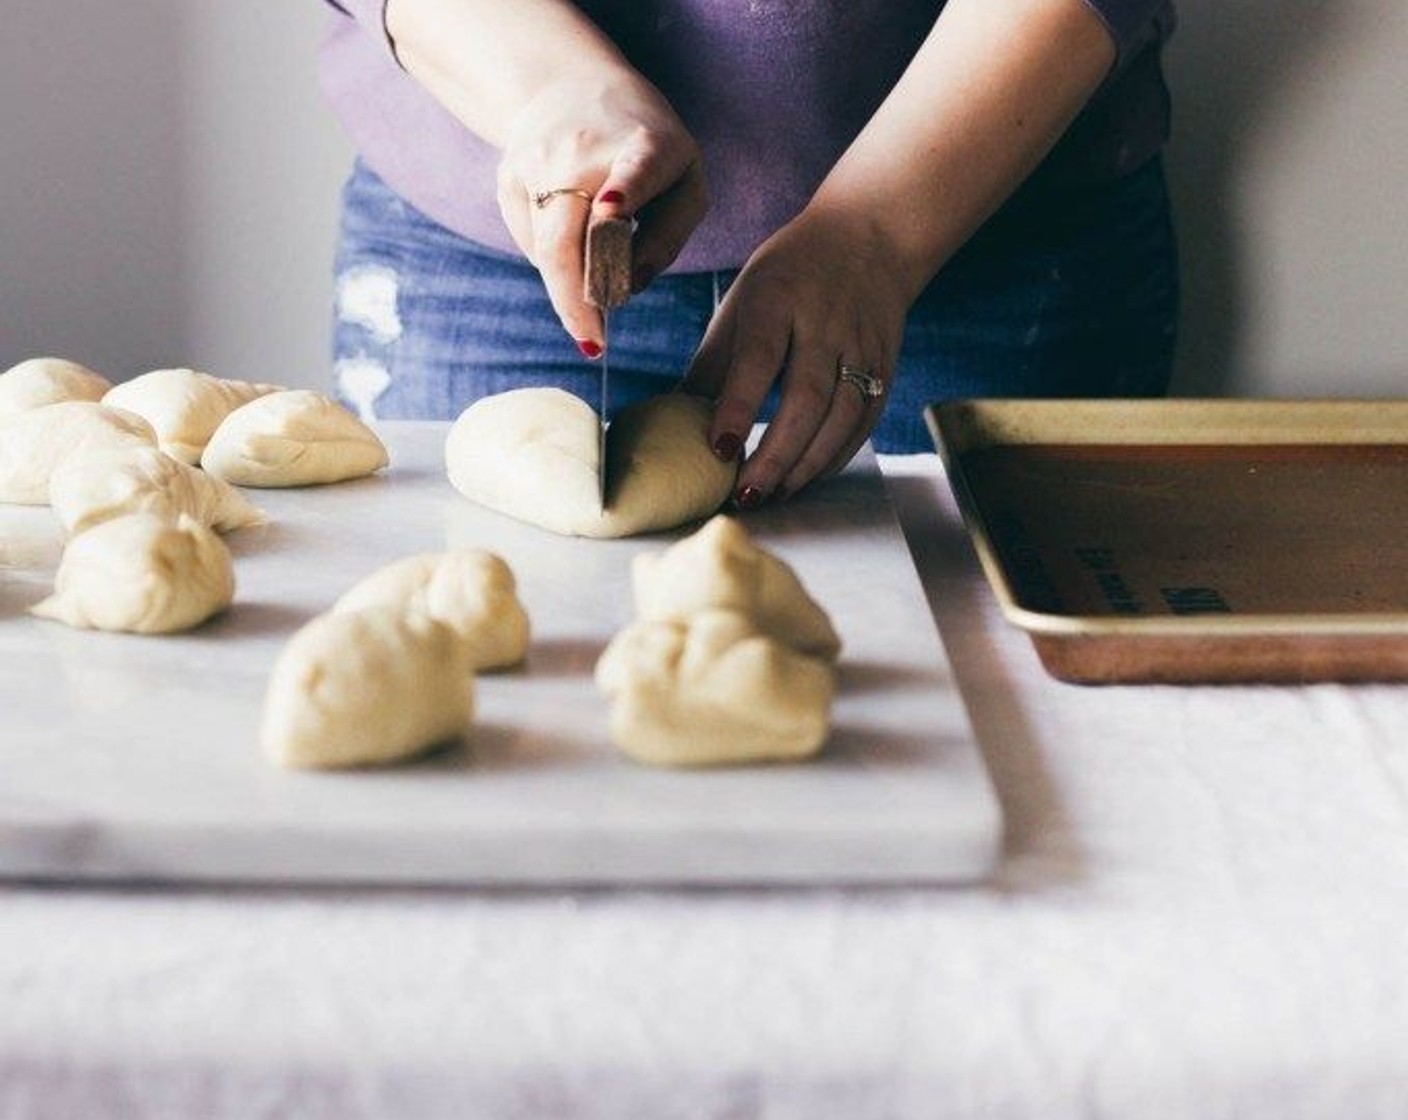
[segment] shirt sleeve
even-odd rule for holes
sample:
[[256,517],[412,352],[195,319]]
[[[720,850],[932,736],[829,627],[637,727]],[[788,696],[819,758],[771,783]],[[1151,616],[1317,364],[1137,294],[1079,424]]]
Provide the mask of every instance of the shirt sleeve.
[[1127,64],[1151,44],[1163,42],[1173,31],[1176,20],[1172,0],[1084,0],[1108,28],[1117,48],[1116,72],[1122,71]]
[[386,28],[385,15],[387,0],[324,0],[329,7],[358,23],[380,44],[388,55],[395,59],[395,46]]

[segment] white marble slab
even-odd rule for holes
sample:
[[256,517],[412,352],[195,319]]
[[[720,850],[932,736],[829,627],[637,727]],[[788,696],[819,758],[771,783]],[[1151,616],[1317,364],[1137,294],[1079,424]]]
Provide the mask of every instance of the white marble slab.
[[[873,457],[867,454],[843,476],[784,508],[748,516],[756,537],[790,561],[833,617],[846,644],[833,736],[821,757],[807,765],[678,772],[645,769],[616,754],[606,736],[607,706],[591,684],[591,670],[604,643],[629,618],[629,558],[662,539],[601,542],[564,539],[475,507],[451,490],[439,465],[445,425],[386,424],[394,465],[383,477],[317,489],[252,494],[274,517],[269,527],[233,535],[239,587],[233,611],[190,635],[156,638],[82,632],[27,617],[24,609],[48,592],[61,543],[50,511],[0,505],[0,875],[6,878],[467,884],[950,882],[984,877],[997,859],[1001,819],[969,721]],[[479,678],[479,722],[465,746],[384,772],[287,773],[266,764],[255,746],[263,693],[271,662],[290,634],[373,568],[409,553],[462,545],[490,547],[516,571],[536,636],[526,671]]]

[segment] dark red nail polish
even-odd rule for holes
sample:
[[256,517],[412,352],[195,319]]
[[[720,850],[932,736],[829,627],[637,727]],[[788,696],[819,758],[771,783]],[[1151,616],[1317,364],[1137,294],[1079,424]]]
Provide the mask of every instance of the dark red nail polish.
[[712,448],[717,457],[724,462],[732,462],[737,459],[742,449],[742,442],[739,437],[731,433],[724,433],[714,443]]
[[749,509],[756,508],[763,500],[764,495],[760,489],[749,486],[741,489],[735,496],[735,504],[742,509]]
[[621,191],[613,189],[603,192],[599,197],[599,201],[609,204],[618,204],[624,202],[624,195]]
[[600,357],[603,351],[602,346],[591,340],[577,340],[576,344],[581,353],[588,359],[595,359]]

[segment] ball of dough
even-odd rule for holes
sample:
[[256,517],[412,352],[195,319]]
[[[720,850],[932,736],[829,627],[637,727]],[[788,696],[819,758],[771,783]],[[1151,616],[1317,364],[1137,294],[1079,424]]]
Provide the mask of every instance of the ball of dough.
[[597,685],[613,699],[609,733],[617,746],[637,761],[658,766],[696,766],[795,760],[813,756],[827,738],[836,677],[828,663],[799,653],[760,632],[746,615],[736,611],[704,610],[683,623],[637,622],[620,632],[604,652],[596,668]]
[[279,386],[222,379],[203,372],[182,368],[151,371],[112,388],[103,399],[104,403],[144,416],[156,431],[161,449],[169,455],[189,464],[199,464],[203,450],[220,424],[232,411],[253,400],[279,390]]
[[19,363],[0,375],[0,417],[5,417],[63,401],[98,401],[112,386],[108,379],[78,363],[55,357],[40,357]]
[[494,510],[560,534],[600,538],[621,537],[673,528],[713,512],[729,497],[736,479],[738,464],[719,461],[707,442],[713,409],[707,400],[681,393],[660,395],[624,409],[607,431],[607,507],[600,504],[598,422],[595,412],[583,400],[556,388],[524,388],[484,398],[467,408],[453,425],[445,449],[450,482],[466,497]]
[[839,654],[842,644],[826,612],[812,599],[789,564],[754,544],[746,530],[735,518],[717,516],[691,536],[658,553],[643,553],[633,559],[632,577],[637,616],[643,621],[682,622],[702,610],[713,608],[737,610],[749,616],[764,633],[801,652],[833,661]]
[[281,766],[297,768],[332,768],[382,764],[408,758],[466,733],[473,716],[473,677],[463,659],[462,645],[452,629],[433,618],[388,607],[374,607],[363,610],[327,614],[314,619],[295,634],[275,662],[265,702],[260,741],[266,754]]
[[47,504],[52,473],[65,461],[95,452],[137,446],[155,447],[157,437],[149,424],[139,416],[94,402],[73,401],[51,404],[0,420],[0,502],[39,505]]
[[516,583],[510,567],[498,556],[484,550],[466,549],[449,552],[408,557],[382,568],[353,587],[334,605],[334,611],[358,610],[373,606],[391,606],[406,612],[421,613],[449,625],[463,643],[467,665],[476,672],[519,665],[527,653],[530,634],[529,619],[516,594]]
[[30,609],[33,614],[80,628],[148,634],[168,633],[192,629],[231,604],[235,588],[232,558],[219,536],[185,515],[174,522],[153,514],[136,514],[105,522],[69,540],[56,575],[54,594]]
[[367,476],[390,462],[385,447],[375,433],[350,412],[325,395],[307,390],[286,390],[263,396],[231,412],[216,430],[200,460],[206,471],[235,484],[256,487],[288,487],[326,484]]
[[134,447],[69,457],[50,477],[49,500],[56,516],[70,534],[78,534],[102,522],[133,513],[153,513],[175,521],[182,513],[220,534],[267,521],[266,515],[227,483],[151,447]]

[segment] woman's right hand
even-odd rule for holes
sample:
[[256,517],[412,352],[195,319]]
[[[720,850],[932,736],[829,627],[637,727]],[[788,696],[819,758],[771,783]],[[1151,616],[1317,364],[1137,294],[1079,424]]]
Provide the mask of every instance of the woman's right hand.
[[[506,135],[498,176],[498,202],[512,238],[541,273],[554,308],[563,325],[585,355],[598,357],[605,343],[600,311],[585,301],[583,290],[585,240],[588,216],[636,218],[631,289],[639,291],[673,261],[708,209],[707,187],[698,146],[663,96],[644,78],[629,72],[615,72],[606,77],[577,75],[547,84],[515,114]],[[591,201],[572,193],[558,193],[537,205],[534,194],[561,189],[586,191]]]
[[[637,291],[672,262],[708,208],[707,190],[698,146],[661,93],[634,68],[613,41],[571,0],[386,0],[383,22],[403,67],[467,128],[503,152],[498,177],[498,201],[512,238],[543,275],[552,303],[567,331],[588,355],[599,354],[604,341],[600,313],[585,302],[582,294],[586,223],[592,209],[602,216],[637,218],[633,288]],[[587,192],[591,202],[569,193],[557,194],[539,208],[531,196],[563,188]]]

